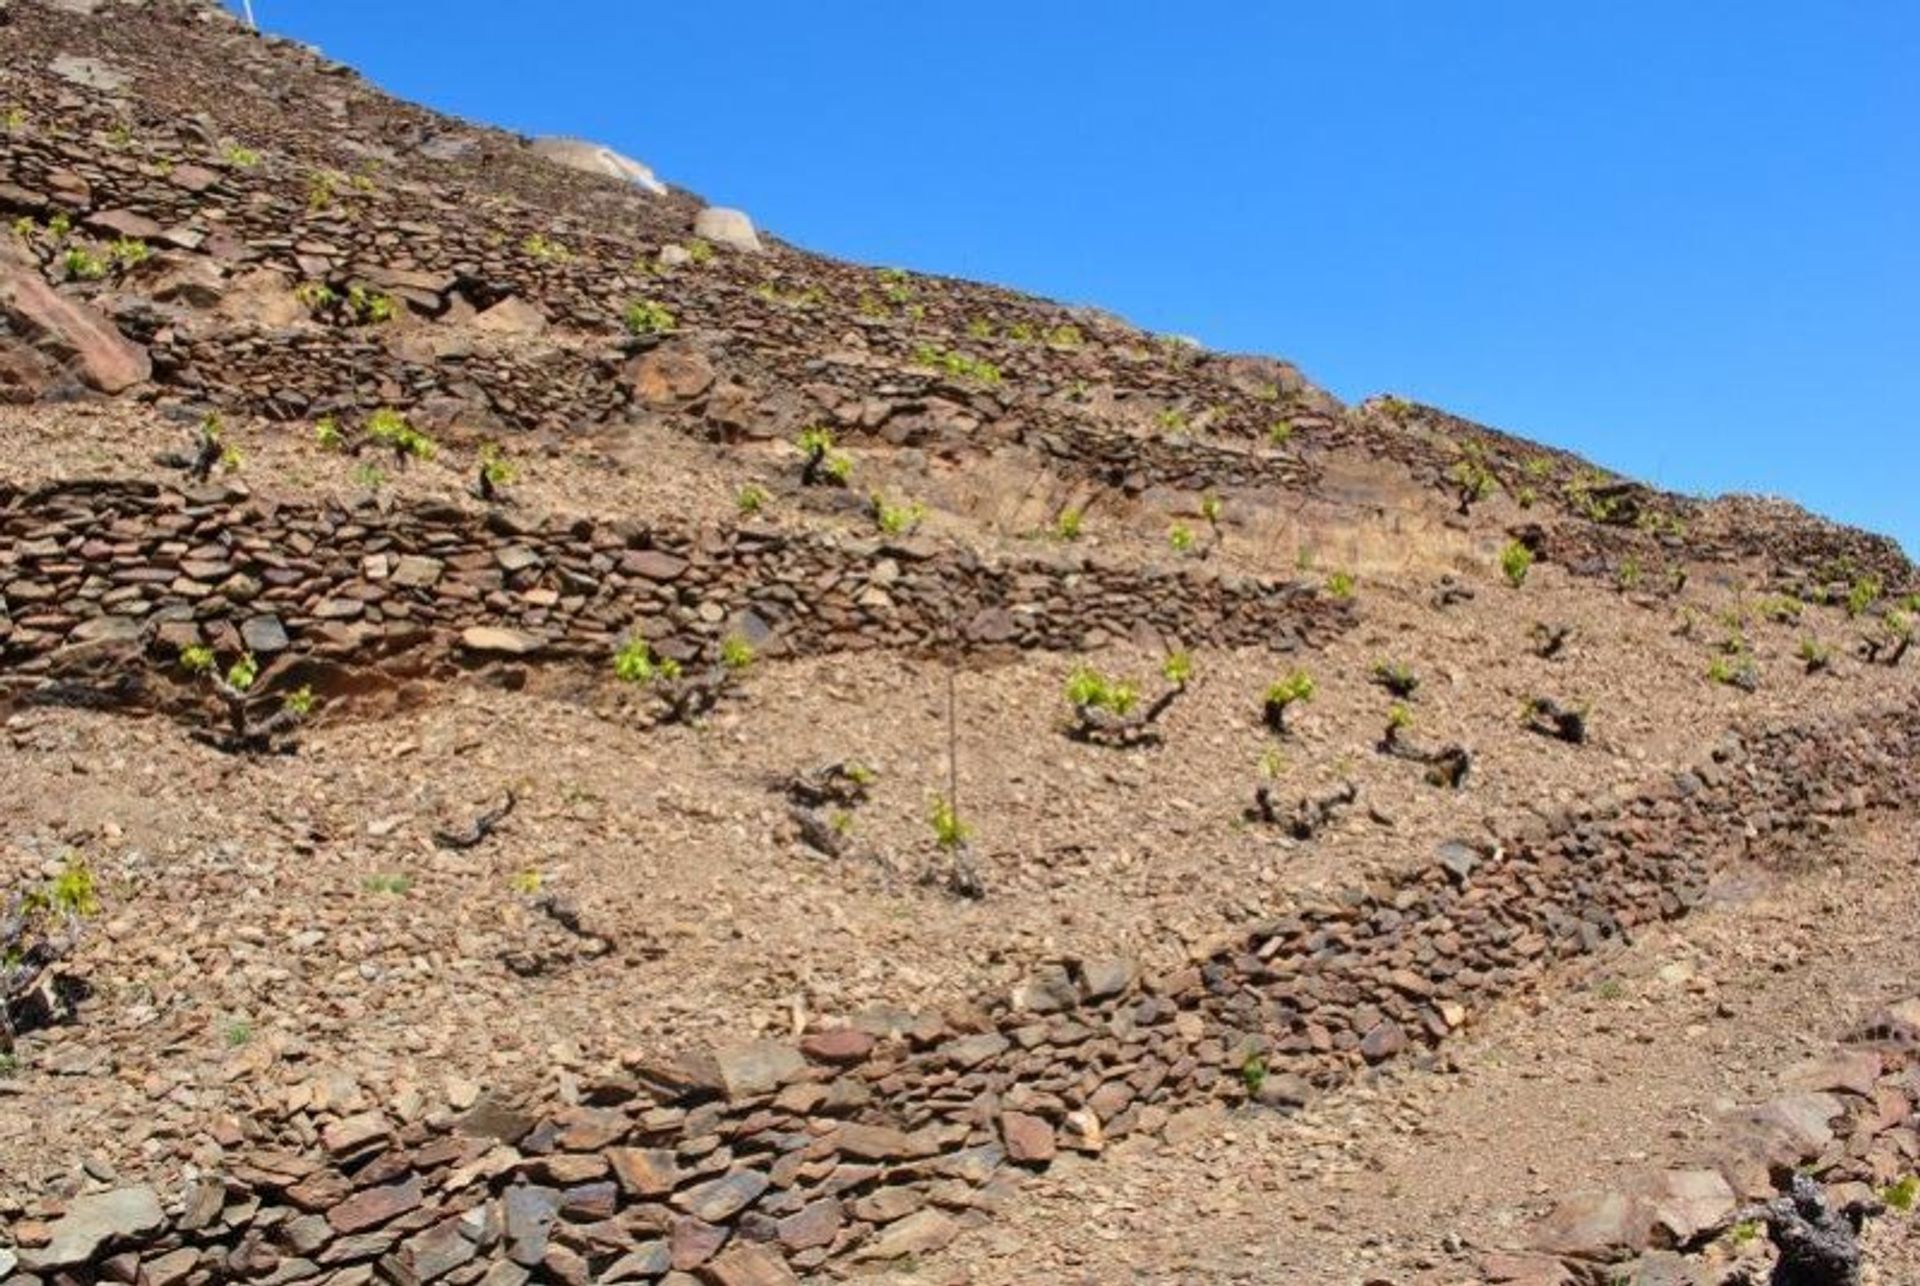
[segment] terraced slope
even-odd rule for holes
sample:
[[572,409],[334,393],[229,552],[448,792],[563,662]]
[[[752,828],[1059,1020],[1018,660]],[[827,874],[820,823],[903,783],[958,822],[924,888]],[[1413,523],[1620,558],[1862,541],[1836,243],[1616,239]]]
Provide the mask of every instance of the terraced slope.
[[[0,1281],[774,1282],[862,1274],[1030,1281],[1084,1258],[1057,1214],[1079,1157],[1179,1176],[1167,1160],[1221,1113],[1253,1130],[1366,1095],[1444,1095],[1456,1052],[1651,942],[1687,945],[1728,889],[1836,858],[1840,839],[1911,835],[1919,690],[1900,639],[1919,579],[1895,545],[1772,502],[1667,496],[1558,452],[1388,396],[1346,408],[1280,360],[1220,355],[1008,290],[694,238],[700,202],[562,168],[513,137],[396,103],[308,50],[251,34],[210,5],[15,2],[0,12],[0,208],[13,227],[0,253],[0,798],[0,887],[83,910],[61,959],[27,961],[0,1093]],[[1342,1256],[1353,1281],[1614,1273],[1649,1237],[1502,1238],[1489,1217],[1451,1228],[1437,1199],[1395,1259]],[[1860,1142],[1765,1157],[1884,1187],[1916,1156],[1911,1036],[1880,1025],[1873,1077],[1846,1081],[1820,1128]],[[1086,666],[1168,703],[1150,724],[1121,708],[1073,715],[1062,694]],[[1704,1246],[1752,1191],[1752,1152],[1730,1151],[1725,1209],[1691,1207]],[[1172,1256],[1098,1258],[1088,1279],[1183,1279]],[[1033,1251],[1030,1174],[1054,1169],[1042,1190],[1061,1244]],[[937,843],[932,802],[956,803],[966,841]],[[1840,1017],[1778,1036],[1829,1045],[1855,1031]],[[1920,991],[1909,965],[1889,959],[1881,989]],[[1275,680],[1296,681],[1283,716],[1262,708]],[[1656,1078],[1624,1047],[1610,1076]],[[1243,1280],[1299,1280],[1299,1260]],[[1443,1147],[1404,1163],[1446,1172]]]

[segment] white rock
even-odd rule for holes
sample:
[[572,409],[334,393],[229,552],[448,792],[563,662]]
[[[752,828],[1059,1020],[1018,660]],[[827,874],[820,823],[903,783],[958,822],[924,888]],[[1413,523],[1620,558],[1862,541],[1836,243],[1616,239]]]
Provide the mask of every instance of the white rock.
[[537,154],[555,162],[584,172],[609,176],[627,181],[655,195],[664,195],[668,189],[656,179],[649,167],[603,145],[575,138],[551,136],[533,139],[531,147]]
[[743,211],[719,207],[707,207],[699,212],[694,223],[694,235],[706,240],[745,251],[760,251],[762,247],[749,217]]

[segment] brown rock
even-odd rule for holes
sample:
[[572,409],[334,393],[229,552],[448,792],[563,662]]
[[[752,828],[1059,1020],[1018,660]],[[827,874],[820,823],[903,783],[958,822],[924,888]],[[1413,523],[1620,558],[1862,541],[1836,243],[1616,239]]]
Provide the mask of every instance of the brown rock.
[[918,1256],[930,1254],[943,1248],[959,1233],[959,1226],[951,1217],[935,1209],[926,1209],[888,1226],[858,1251],[854,1257],[860,1260],[894,1260],[910,1255]]
[[640,1196],[657,1196],[672,1192],[680,1176],[675,1154],[671,1149],[647,1149],[615,1147],[607,1149],[606,1156],[622,1186],[628,1193]]
[[1360,1052],[1368,1063],[1378,1063],[1390,1058],[1404,1050],[1407,1044],[1407,1039],[1403,1030],[1397,1023],[1387,1020],[1378,1024],[1368,1031],[1361,1041]]
[[516,295],[499,301],[475,317],[472,323],[476,329],[495,334],[525,336],[537,336],[545,331],[548,323],[546,317],[536,305]]
[[461,633],[461,646],[467,651],[484,655],[527,656],[537,653],[545,647],[544,641],[537,636],[506,628],[474,625]]
[[700,396],[713,385],[715,374],[710,362],[700,353],[679,345],[673,345],[652,350],[628,364],[624,374],[635,397],[646,404],[656,406],[684,403]]
[[701,1278],[718,1286],[797,1286],[799,1279],[778,1254],[762,1246],[736,1245],[717,1257],[700,1271]]
[[340,1119],[330,1123],[321,1131],[321,1142],[335,1158],[345,1157],[382,1143],[389,1138],[391,1132],[384,1114],[375,1110]]
[[776,1226],[778,1240],[790,1250],[798,1251],[832,1244],[844,1222],[844,1214],[840,1202],[831,1197],[809,1203],[798,1212],[779,1220]]
[[327,1212],[328,1221],[338,1233],[349,1234],[375,1227],[419,1206],[424,1198],[419,1177],[411,1175],[403,1181],[357,1192]]
[[0,314],[38,351],[75,374],[85,385],[108,395],[118,394],[151,378],[151,362],[145,350],[127,340],[103,314],[85,304],[58,294],[33,270],[0,261]]
[[816,1061],[837,1064],[851,1064],[865,1059],[875,1046],[876,1040],[871,1034],[849,1027],[811,1033],[801,1040],[801,1050],[807,1057]]
[[1651,1214],[1641,1202],[1627,1193],[1609,1191],[1576,1195],[1561,1203],[1541,1222],[1530,1242],[1533,1249],[1563,1256],[1607,1262],[1626,1258],[1647,1248]]
[[1056,1140],[1053,1126],[1040,1117],[1016,1111],[1004,1111],[1000,1117],[1000,1129],[1008,1157],[1017,1162],[1033,1164],[1046,1164],[1056,1156]]

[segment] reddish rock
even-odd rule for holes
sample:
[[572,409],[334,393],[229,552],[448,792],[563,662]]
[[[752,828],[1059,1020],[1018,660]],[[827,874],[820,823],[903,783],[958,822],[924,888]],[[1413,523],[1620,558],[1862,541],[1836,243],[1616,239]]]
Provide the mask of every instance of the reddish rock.
[[681,1271],[689,1271],[708,1261],[726,1241],[730,1230],[692,1217],[685,1217],[674,1220],[668,1237],[672,1267]]
[[607,1149],[606,1156],[623,1188],[632,1195],[655,1196],[670,1193],[677,1185],[680,1175],[674,1151],[667,1149],[646,1149],[616,1147]]
[[799,1279],[778,1254],[764,1247],[749,1245],[736,1245],[723,1253],[701,1270],[700,1277],[716,1286],[797,1286]]
[[697,398],[713,385],[716,376],[711,364],[702,354],[677,345],[655,349],[630,362],[623,373],[635,397],[646,404],[657,406],[678,404]]
[[1408,1043],[1403,1029],[1396,1023],[1389,1020],[1381,1022],[1368,1031],[1361,1041],[1360,1052],[1368,1063],[1380,1063],[1403,1051]]
[[621,559],[622,570],[654,581],[672,581],[681,576],[689,565],[686,559],[658,550],[636,550],[627,552]]
[[779,1220],[776,1225],[778,1240],[790,1250],[796,1251],[831,1245],[845,1221],[841,1202],[830,1197],[807,1204],[798,1212]]
[[104,315],[87,305],[56,293],[34,270],[0,260],[0,315],[39,352],[67,369],[89,387],[106,394],[117,394],[149,379],[153,370],[145,349],[127,340]]
[[877,1043],[871,1034],[849,1027],[811,1033],[801,1041],[802,1052],[809,1058],[817,1061],[836,1064],[851,1064],[865,1059]]
[[327,1212],[328,1221],[338,1233],[350,1234],[380,1225],[419,1206],[423,1198],[421,1183],[417,1176],[410,1176],[405,1180],[392,1184],[363,1190],[346,1199]]
[[1004,1111],[999,1118],[1003,1142],[1009,1158],[1017,1162],[1032,1164],[1045,1164],[1055,1157],[1057,1148],[1054,1128],[1044,1119],[1030,1114],[1014,1111]]

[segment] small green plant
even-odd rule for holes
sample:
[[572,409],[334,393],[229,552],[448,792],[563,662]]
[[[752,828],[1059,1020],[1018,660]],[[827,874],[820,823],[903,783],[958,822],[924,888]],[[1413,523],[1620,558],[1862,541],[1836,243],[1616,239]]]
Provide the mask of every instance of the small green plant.
[[256,167],[262,161],[259,151],[237,144],[229,144],[222,152],[223,159],[235,168],[248,169]]
[[1856,579],[1849,588],[1845,604],[1848,617],[1857,618],[1882,597],[1883,587],[1881,580],[1876,576],[1869,575]]
[[1753,1243],[1759,1238],[1763,1226],[1757,1219],[1747,1219],[1735,1223],[1727,1231],[1726,1236],[1731,1245],[1742,1247]]
[[1897,1181],[1881,1188],[1879,1194],[1881,1199],[1890,1209],[1903,1213],[1912,1213],[1920,1199],[1920,1178],[1910,1173]]
[[1761,600],[1758,610],[1762,616],[1777,623],[1786,624],[1797,623],[1802,617],[1804,606],[1800,600],[1794,596],[1781,594],[1770,596]]
[[374,325],[384,324],[391,321],[395,314],[395,306],[391,297],[356,284],[349,287],[347,298],[347,310],[354,318],[363,324]]
[[1830,668],[1832,658],[1831,649],[1813,637],[1805,637],[1800,640],[1796,654],[1803,663],[1807,674],[1814,674]]
[[677,324],[673,313],[663,305],[649,300],[636,300],[629,303],[623,311],[622,320],[629,333],[636,336],[664,335],[672,332]]
[[17,217],[12,221],[11,228],[13,235],[18,239],[24,242],[31,243],[36,240],[39,232],[38,226],[31,216],[22,215]]
[[1018,322],[1008,328],[1007,339],[1014,343],[1024,344],[1033,342],[1038,337],[1034,326],[1026,322]]
[[377,873],[367,877],[362,883],[366,892],[389,895],[404,895],[412,888],[412,878],[404,873]]
[[497,443],[488,442],[481,445],[478,455],[480,475],[488,489],[498,488],[511,485],[518,480],[518,470],[504,455]]
[[338,301],[338,295],[327,283],[319,281],[304,281],[295,286],[294,293],[297,300],[311,312],[317,314],[323,313],[332,308]]
[[1395,702],[1389,707],[1388,726],[1390,735],[1397,732],[1411,727],[1414,721],[1414,717],[1409,707],[1404,702]]
[[194,644],[181,648],[178,657],[181,667],[190,673],[197,674],[211,672],[215,665],[216,658],[212,648],[204,645]]
[[704,239],[696,237],[688,241],[685,246],[690,261],[696,265],[705,265],[711,262],[715,256],[715,250],[711,243]]
[[1609,976],[1598,983],[1595,989],[1595,994],[1599,999],[1610,1002],[1617,1001],[1624,998],[1626,991],[1624,984],[1618,977]]
[[1002,383],[1002,373],[996,365],[983,359],[978,359],[950,350],[942,350],[926,343],[916,347],[912,360],[915,365],[932,368],[958,379],[968,379],[995,387]]
[[824,427],[814,426],[802,431],[796,440],[796,446],[804,457],[801,481],[803,485],[817,485],[824,480],[843,485],[851,475],[852,463],[850,458],[834,449],[834,440],[830,431]]
[[769,502],[771,497],[763,487],[753,483],[748,483],[739,488],[735,496],[736,509],[742,517],[760,514]]
[[946,852],[952,852],[963,847],[972,834],[972,828],[960,816],[953,802],[945,796],[936,796],[931,805],[929,821],[937,847]]
[[52,240],[56,243],[62,242],[70,235],[72,226],[71,216],[65,210],[57,212],[49,218],[47,225],[47,231]]
[[387,480],[385,471],[376,464],[369,462],[363,462],[356,465],[351,474],[355,482],[371,491],[377,491]]
[[571,250],[561,242],[551,239],[540,233],[529,233],[522,241],[520,248],[525,255],[539,262],[556,264],[570,262],[573,257]]
[[257,680],[259,672],[259,661],[250,653],[242,653],[230,666],[225,677],[227,685],[237,691],[244,692],[249,691]]
[[1175,553],[1184,555],[1195,549],[1196,541],[1195,535],[1191,528],[1182,523],[1174,523],[1168,530],[1168,544]]
[[1240,1069],[1242,1083],[1249,1097],[1258,1097],[1268,1077],[1269,1071],[1267,1060],[1259,1053],[1249,1053],[1243,1062]]
[[993,324],[987,319],[977,317],[970,320],[967,327],[967,333],[970,338],[977,340],[991,340],[995,334]]
[[752,665],[756,656],[755,650],[745,638],[738,635],[729,635],[722,641],[720,649],[720,658],[723,665],[729,670],[737,672],[745,670]]
[[1325,586],[1330,597],[1337,601],[1350,601],[1356,596],[1356,579],[1351,573],[1343,571],[1333,571],[1326,577]]
[[1200,505],[1200,513],[1209,526],[1217,529],[1224,512],[1224,503],[1218,495],[1213,493],[1208,493],[1203,496]]
[[28,122],[28,115],[24,109],[17,106],[12,106],[4,114],[0,114],[0,128],[10,134],[24,131]]
[[1640,586],[1642,579],[1642,570],[1637,559],[1629,557],[1621,563],[1615,574],[1615,586],[1623,592],[1629,592]]
[[1286,762],[1285,757],[1278,748],[1270,746],[1263,750],[1257,765],[1258,774],[1265,780],[1277,780],[1285,770]]
[[1085,665],[1074,668],[1067,681],[1065,693],[1068,703],[1076,709],[1102,709],[1118,716],[1126,716],[1137,706],[1139,697],[1137,688],[1131,683],[1110,679],[1091,667]]
[[1286,419],[1275,420],[1269,427],[1267,436],[1270,444],[1275,447],[1284,447],[1290,442],[1296,432],[1295,427],[1291,421]]
[[1517,589],[1523,586],[1535,561],[1535,555],[1527,545],[1515,539],[1505,546],[1500,556],[1500,566],[1503,574],[1511,586]]
[[1713,657],[1709,664],[1707,675],[1713,682],[1751,692],[1758,688],[1758,672],[1750,656],[1741,650]]
[[121,237],[112,242],[108,248],[108,254],[114,264],[123,270],[132,268],[146,261],[151,253],[145,242],[137,237]]
[[75,280],[92,281],[103,279],[107,274],[109,265],[106,259],[79,246],[68,248],[62,259],[67,274]]
[[252,1024],[244,1019],[230,1019],[223,1025],[222,1034],[224,1042],[228,1048],[235,1049],[245,1046],[251,1041],[254,1034]]
[[1472,505],[1485,499],[1491,492],[1495,484],[1494,476],[1480,459],[1469,456],[1456,461],[1447,472],[1447,479],[1455,486],[1462,512],[1469,510]]
[[330,171],[317,171],[309,177],[307,196],[308,211],[317,213],[325,210],[333,204],[342,176]]
[[0,1080],[8,1079],[17,1074],[20,1066],[18,1056],[10,1052],[0,1052]]
[[1187,416],[1177,408],[1166,408],[1156,414],[1154,423],[1165,436],[1178,437],[1187,430]]
[[622,682],[633,684],[649,684],[661,679],[677,678],[681,671],[680,663],[669,657],[655,657],[646,640],[637,637],[626,640],[617,651],[614,658],[615,677]]
[[46,888],[45,896],[48,909],[63,916],[82,918],[97,914],[101,908],[94,875],[84,857],[69,852],[63,857],[61,867]]
[[896,268],[882,268],[878,274],[881,284],[881,292],[888,301],[896,305],[906,305],[913,297],[914,291],[906,271]]
[[311,715],[317,704],[317,697],[310,685],[303,685],[287,693],[283,700],[283,708],[294,717],[303,719]]
[[871,512],[880,531],[889,536],[907,535],[916,530],[926,515],[926,507],[918,502],[897,505],[889,503],[881,493],[876,492],[870,498]]
[[509,886],[512,891],[522,896],[531,897],[539,894],[543,885],[542,873],[538,869],[528,868],[514,874],[509,879]]
[[1161,665],[1161,673],[1164,680],[1175,687],[1183,687],[1191,680],[1194,668],[1191,654],[1184,650],[1177,650],[1168,654]]
[[1402,663],[1378,662],[1373,668],[1373,680],[1397,698],[1406,699],[1411,698],[1420,685],[1420,679],[1410,667]]
[[1065,349],[1077,349],[1083,345],[1084,337],[1078,327],[1070,323],[1065,323],[1048,330],[1045,337],[1047,343],[1054,348]]
[[1053,535],[1058,539],[1064,541],[1077,540],[1082,533],[1084,522],[1084,511],[1077,507],[1069,507],[1062,510],[1056,518],[1052,528]]
[[1263,697],[1263,721],[1270,730],[1282,736],[1287,734],[1286,711],[1294,705],[1312,700],[1316,691],[1315,681],[1303,670],[1295,670],[1269,685]]
[[380,408],[370,416],[365,427],[367,438],[392,448],[397,460],[404,464],[408,459],[431,460],[437,452],[437,445],[431,438],[412,427],[405,417],[390,408]]

